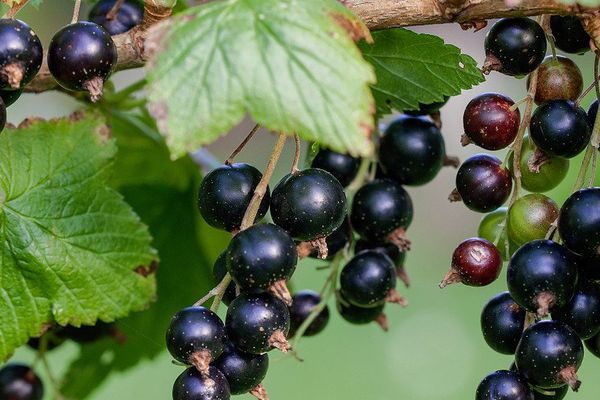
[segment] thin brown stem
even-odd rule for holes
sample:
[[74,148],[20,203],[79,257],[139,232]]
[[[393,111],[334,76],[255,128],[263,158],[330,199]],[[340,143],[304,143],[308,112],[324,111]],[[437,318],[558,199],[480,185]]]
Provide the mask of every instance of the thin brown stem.
[[296,134],[294,134],[295,151],[291,169],[291,174],[295,174],[299,172],[298,164],[299,165],[301,150],[301,144],[299,136]]
[[552,56],[555,61],[557,58],[557,53],[555,43],[555,39],[552,33],[550,26],[550,19],[545,17],[543,27],[546,34],[546,36],[547,40],[550,45]]
[[81,7],[81,0],[75,0],[75,3],[72,16],[71,23],[72,24],[76,23],[79,20],[79,16]]
[[113,20],[117,15],[125,0],[117,0],[113,6],[106,15],[107,20]]
[[17,4],[13,5],[10,9],[6,14],[6,18],[14,18],[19,11],[26,6],[29,0],[23,0]]
[[233,162],[235,158],[245,147],[259,130],[261,125],[257,124],[250,130],[250,131],[244,139],[229,156],[225,161],[226,166],[227,165],[231,165]]

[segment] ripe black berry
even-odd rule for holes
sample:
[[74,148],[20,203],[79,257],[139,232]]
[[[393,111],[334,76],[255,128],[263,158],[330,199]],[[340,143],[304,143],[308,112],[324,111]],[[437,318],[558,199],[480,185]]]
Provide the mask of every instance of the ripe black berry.
[[532,312],[536,312],[541,316],[545,316],[552,308],[565,306],[573,296],[578,276],[576,265],[570,252],[560,244],[547,240],[536,240],[525,245],[515,252],[508,265],[507,274],[508,289],[512,297],[519,305]]
[[534,20],[527,18],[508,18],[499,20],[491,29],[487,35],[485,41],[486,60],[482,70],[486,73],[495,70],[507,75],[518,76],[525,75],[535,70],[541,63],[545,55],[547,47],[546,37],[543,28]]
[[23,92],[23,89],[19,89],[15,90],[0,90],[0,97],[4,103],[5,108],[6,107],[10,107],[9,106],[16,102]]
[[[292,304],[290,307],[290,314],[291,322],[288,337],[293,337],[304,322],[315,308],[322,300],[321,296],[316,292],[309,290],[304,290],[295,294],[292,298]],[[303,336],[313,336],[323,331],[328,324],[330,315],[328,307],[326,306],[309,325],[303,334]]]
[[289,351],[290,347],[286,339],[290,324],[290,315],[287,306],[279,299],[268,293],[257,293],[255,294],[243,294],[237,297],[229,306],[226,319],[226,327],[228,336],[235,346],[241,350],[253,354],[260,354],[276,348],[284,352]]
[[580,273],[580,278],[584,280],[595,281],[600,281],[600,258],[579,258],[577,263],[578,265],[578,269]]
[[284,177],[273,190],[271,206],[271,214],[274,222],[290,233],[292,237],[300,240],[307,241],[322,239],[329,235],[343,223],[346,213],[346,198],[343,187],[333,175],[323,169],[311,168]]
[[193,365],[201,372],[207,374],[209,363],[215,360],[223,351],[225,343],[225,331],[222,320],[214,313],[205,307],[198,306],[194,306],[183,309],[173,316],[166,334],[167,347],[172,356],[177,360],[183,363]]
[[490,299],[483,309],[480,320],[483,335],[486,342],[491,348],[500,353],[505,354],[514,354],[518,344],[525,325],[526,310],[517,305],[508,292],[503,292]]
[[476,393],[476,400],[534,400],[533,394],[529,387],[525,378],[518,373],[513,371],[499,370],[485,377],[478,387]]
[[507,225],[508,237],[510,241],[519,247],[528,242],[539,239],[543,239],[553,223],[557,220],[559,212],[558,205],[550,198],[542,194],[534,193],[522,197],[515,202],[510,208],[508,214]]
[[530,137],[539,149],[548,154],[567,158],[571,158],[579,154],[588,145],[592,132],[588,123],[587,115],[583,109],[571,101],[559,100],[554,100],[546,103],[537,108],[533,114],[530,126]]
[[104,27],[110,35],[117,35],[128,31],[141,23],[144,15],[144,6],[139,0],[125,0],[119,7],[113,15],[111,12],[117,0],[101,0],[91,9],[88,19],[93,22]]
[[552,35],[554,36],[556,47],[568,53],[573,53],[580,54],[590,50],[590,37],[585,30],[578,17],[572,16],[556,16],[551,16],[550,24]]
[[379,147],[379,161],[385,174],[401,184],[410,185],[422,185],[433,180],[444,164],[445,152],[445,144],[441,133],[434,123],[424,118],[401,116],[389,125],[382,136]]
[[492,211],[502,206],[506,201],[510,195],[512,188],[512,180],[509,170],[502,166],[501,160],[496,157],[486,154],[477,154],[467,159],[459,168],[456,179],[456,191],[451,194],[450,200],[462,200],[467,207],[471,210],[484,213]]
[[361,159],[353,157],[347,154],[339,153],[326,149],[320,149],[319,151],[313,160],[311,166],[313,168],[318,168],[326,171],[332,174],[340,183],[344,187],[348,186],[356,177],[360,167]]
[[43,49],[40,41],[38,37],[28,25],[22,21],[15,19],[0,19],[0,89],[5,89],[13,90],[22,88],[30,82],[36,75],[41,67],[43,56]]
[[554,100],[567,100],[576,101],[582,93],[583,87],[583,78],[580,69],[571,59],[560,55],[555,57],[551,56],[546,57],[538,69],[538,82],[535,97],[535,101],[537,105]]
[[0,371],[0,399],[7,400],[42,400],[44,392],[42,381],[29,366],[21,364],[6,364]]
[[563,307],[558,308],[552,311],[552,319],[558,321],[562,322],[574,329],[582,340],[588,339],[600,332],[600,284],[589,282],[580,284],[571,300]]
[[412,221],[413,215],[413,207],[411,198],[405,190],[397,183],[388,179],[375,180],[364,185],[356,194],[353,201],[351,213],[351,224],[355,231],[364,238],[372,242],[377,242],[381,243],[390,242],[405,250],[409,250],[410,244],[404,236],[406,230]]
[[50,43],[48,51],[48,66],[52,75],[60,85],[66,89],[74,91],[87,91],[92,101],[97,101],[101,97],[104,84],[112,72],[113,68],[117,61],[117,49],[109,33],[101,26],[93,22],[81,21],[64,27],[55,34]]
[[229,383],[231,395],[238,395],[247,393],[256,388],[263,380],[267,373],[269,365],[269,359],[267,354],[249,354],[241,351],[231,344],[227,344],[223,353],[212,365],[221,371]]
[[568,384],[575,392],[581,384],[577,377],[576,373],[582,362],[584,354],[583,345],[576,332],[566,325],[560,322],[546,320],[534,324],[525,330],[516,351],[516,364],[519,372],[523,374],[531,385],[544,389],[554,389]]
[[364,325],[373,322],[377,322],[383,330],[387,331],[388,329],[387,318],[383,312],[385,305],[385,303],[372,307],[367,308],[355,306],[350,303],[340,295],[340,297],[336,303],[339,314],[343,319],[352,324],[357,325]]
[[386,301],[398,302],[404,305],[404,300],[400,298],[395,289],[396,285],[396,275],[394,266],[392,260],[384,254],[380,252],[371,250],[367,250],[357,254],[345,265],[340,275],[340,291],[344,298],[354,305],[361,307],[374,307]]
[[588,121],[589,124],[591,129],[593,129],[596,119],[597,113],[598,113],[599,103],[597,99],[592,102],[592,103],[588,109],[587,115]]
[[[228,271],[227,270],[226,259],[227,251],[223,251],[219,256],[215,262],[213,266],[213,282],[216,287],[224,278]],[[231,282],[228,286],[223,296],[222,300],[225,305],[229,305],[233,300],[236,296],[236,286],[234,282]]]
[[[341,226],[328,236],[326,237],[327,255],[326,260],[332,260],[339,252],[345,248],[352,239],[353,234],[348,217],[345,219]],[[322,255],[319,255],[319,249],[309,242],[302,242],[298,248],[299,257],[304,257],[307,253],[309,257],[316,258],[321,258]]]
[[421,116],[434,114],[439,112],[442,107],[446,105],[450,98],[451,97],[445,96],[443,101],[430,103],[428,104],[419,103],[419,110],[404,110],[405,114],[416,116]]
[[179,375],[174,384],[173,389],[173,400],[230,400],[230,391],[229,384],[223,373],[216,368],[211,366],[208,370],[208,374],[204,375],[200,373],[194,368],[189,368]]
[[119,334],[114,323],[107,323],[99,321],[94,325],[90,326],[83,326],[77,327],[69,325],[63,328],[57,330],[57,335],[64,338],[83,344],[95,342],[107,336],[118,336]]
[[502,266],[502,257],[499,250],[490,242],[484,239],[478,238],[471,238],[463,241],[455,250],[453,254],[451,268],[440,284],[441,288],[454,283],[462,283],[469,286],[484,286],[488,285],[497,279],[500,273]]
[[[216,228],[231,231],[239,229],[246,211],[256,188],[262,177],[260,171],[253,166],[243,163],[236,163],[231,165],[223,165],[209,172],[202,181],[199,190],[198,205],[201,215],[208,224]],[[256,220],[260,221],[268,211],[270,200],[270,192],[268,186],[260,205]]]
[[366,250],[372,250],[380,252],[388,256],[392,261],[396,269],[397,277],[408,287],[410,284],[410,279],[405,269],[406,252],[401,251],[397,246],[391,243],[385,243],[371,242],[364,239],[359,239],[355,245],[355,255]]
[[520,113],[518,108],[511,110],[514,103],[509,97],[496,93],[484,93],[471,100],[467,106],[463,115],[463,123],[465,134],[461,142],[465,146],[471,142],[487,150],[497,150],[505,148],[513,142],[517,135],[520,123]]
[[587,188],[574,193],[566,201],[561,209],[558,227],[562,239],[566,247],[573,252],[584,257],[594,258],[600,256],[600,188]]
[[284,284],[292,275],[295,270],[298,257],[295,243],[286,231],[273,224],[257,224],[235,235],[229,245],[227,252],[227,268],[236,284],[243,289],[268,289],[277,282]]

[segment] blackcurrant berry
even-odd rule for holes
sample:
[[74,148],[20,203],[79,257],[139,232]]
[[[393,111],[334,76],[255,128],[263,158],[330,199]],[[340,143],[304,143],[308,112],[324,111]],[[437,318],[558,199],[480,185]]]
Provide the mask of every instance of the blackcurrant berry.
[[[321,296],[316,292],[309,290],[304,290],[295,294],[292,298],[292,304],[290,307],[290,314],[291,322],[288,337],[293,337],[304,322],[316,308],[322,300]],[[318,334],[324,330],[328,323],[330,315],[328,307],[326,306],[320,311],[312,322],[308,326],[302,336],[313,336]]]
[[[228,271],[227,269],[226,260],[227,251],[223,251],[219,256],[215,262],[213,268],[213,282],[216,287],[224,278]],[[233,300],[236,296],[236,286],[234,282],[231,282],[228,286],[223,296],[222,300],[225,305],[229,305]]]
[[478,238],[471,238],[463,241],[455,250],[453,254],[451,268],[440,284],[441,288],[454,283],[462,283],[468,286],[484,286],[488,285],[496,280],[501,272],[502,264],[502,258],[499,250],[490,242],[484,239]]
[[396,275],[394,266],[392,260],[384,254],[377,251],[369,250],[356,254],[344,267],[340,275],[340,291],[345,298],[354,305],[361,307],[374,307],[386,301],[405,303],[395,290],[396,284]]
[[508,265],[507,274],[508,288],[512,297],[519,305],[532,312],[536,312],[541,316],[546,315],[550,309],[565,306],[573,296],[578,277],[577,268],[573,257],[569,251],[559,244],[548,240],[536,240],[523,246],[515,252]]
[[579,258],[577,263],[580,274],[580,278],[583,280],[596,281],[600,281],[600,258]]
[[592,102],[592,103],[589,108],[587,114],[588,122],[590,126],[591,129],[593,129],[598,111],[599,105],[599,104],[597,99]]
[[525,378],[518,373],[513,371],[499,370],[485,377],[479,385],[476,392],[476,400],[534,400],[533,394]]
[[99,321],[93,326],[84,326],[76,327],[69,325],[57,331],[57,335],[81,344],[92,343],[109,336],[118,336],[119,334],[114,323],[107,323]]
[[371,307],[367,308],[355,306],[350,303],[340,295],[340,297],[336,303],[338,311],[341,317],[348,322],[355,325],[364,325],[376,321],[384,331],[388,331],[388,325],[387,318],[384,313],[385,302],[375,307]]
[[269,365],[269,358],[267,354],[248,354],[236,348],[231,344],[227,344],[224,351],[221,355],[212,365],[221,371],[229,383],[231,395],[238,395],[250,392],[261,384],[267,373]]
[[295,269],[298,257],[295,243],[285,230],[273,224],[256,224],[234,236],[229,245],[227,252],[227,268],[235,283],[243,289],[267,289],[276,283],[285,284],[291,277]]
[[405,114],[416,116],[421,116],[434,114],[439,112],[441,108],[447,104],[450,98],[451,97],[445,96],[443,101],[430,103],[428,104],[419,103],[419,108],[416,110],[404,110]]
[[0,90],[0,98],[4,103],[4,107],[8,107],[16,102],[19,98],[23,92],[23,89],[19,89],[15,90]]
[[503,166],[501,161],[496,157],[486,154],[477,154],[467,159],[459,168],[456,179],[456,191],[451,194],[450,199],[454,201],[462,200],[467,207],[471,210],[484,213],[492,211],[502,206],[506,201],[510,195],[512,188],[512,179],[509,170]]
[[192,306],[182,310],[173,316],[166,334],[166,341],[168,350],[176,360],[186,364],[193,365],[201,372],[206,374],[210,363],[220,356],[224,348],[226,335],[224,326],[221,320],[215,313],[204,307],[198,306]]
[[515,302],[508,292],[503,292],[490,299],[483,309],[480,320],[482,332],[486,343],[494,350],[503,354],[514,354],[525,326],[526,311]]
[[[534,144],[530,141],[529,136],[524,136],[520,162],[521,178],[522,187],[528,191],[541,193],[551,190],[558,186],[564,179],[567,175],[570,163],[569,159],[550,155],[536,148]],[[508,164],[512,174],[513,166],[514,154],[511,153]]]
[[313,168],[318,168],[326,171],[332,174],[340,183],[344,187],[348,186],[356,177],[360,167],[361,159],[353,157],[350,155],[336,152],[326,149],[320,149],[319,151],[313,160],[311,166]]
[[47,58],[48,66],[51,73],[58,83],[67,90],[88,92],[92,101],[98,101],[102,94],[104,83],[112,72],[117,60],[117,49],[109,33],[101,26],[93,22],[81,21],[64,27],[55,34],[50,43]]
[[576,373],[582,362],[584,354],[583,345],[576,332],[566,325],[560,322],[546,320],[535,323],[524,331],[516,351],[516,364],[520,373],[524,375],[530,384],[536,387],[544,389],[552,389],[559,388],[567,384],[575,391],[581,386]]
[[531,241],[539,239],[543,239],[553,223],[557,220],[559,213],[558,205],[550,198],[542,194],[535,193],[524,196],[517,200],[509,209],[507,222],[508,236],[510,241],[519,247]]
[[406,230],[412,221],[413,215],[413,206],[411,198],[401,185],[389,179],[371,181],[358,190],[353,200],[351,214],[351,224],[355,231],[361,236],[369,241],[383,243],[388,242],[393,243],[404,250],[408,250],[410,245],[404,236]]
[[[535,97],[535,101],[537,105],[554,100],[566,100],[577,101],[583,90],[583,79],[582,74],[579,68],[571,59],[560,55],[555,57],[551,56],[546,57],[538,69],[538,82]],[[527,87],[529,87],[529,81]]]
[[495,23],[487,35],[485,41],[486,60],[482,70],[486,73],[495,70],[507,75],[516,76],[525,75],[535,70],[540,64],[544,58],[547,47],[546,37],[543,28],[534,20],[527,18],[505,18]]
[[585,30],[578,17],[572,16],[563,16],[553,15],[550,20],[550,25],[552,34],[555,40],[556,47],[568,53],[573,53],[580,54],[590,50],[590,37]]
[[405,269],[406,252],[401,251],[397,246],[391,243],[385,243],[371,242],[364,239],[359,239],[355,245],[355,255],[366,250],[371,250],[380,252],[388,256],[392,260],[396,270],[397,277],[408,287],[410,284],[410,279]]
[[338,228],[343,222],[346,215],[346,198],[343,187],[333,175],[323,169],[311,168],[284,177],[273,190],[271,208],[271,215],[274,222],[290,233],[292,237],[304,241],[308,241],[325,238]]
[[[353,234],[348,217],[346,218],[340,227],[328,236],[326,237],[327,255],[326,259],[331,260],[351,242]],[[309,257],[316,258],[321,258],[322,255],[319,255],[319,249],[309,242],[301,242],[298,248],[299,257],[304,257],[307,253]]]
[[268,293],[257,293],[253,294],[241,294],[231,303],[227,311],[226,326],[228,336],[235,346],[241,350],[253,354],[261,354],[276,348],[284,352],[290,351],[290,347],[286,339],[290,324],[290,315],[287,306],[279,299]]
[[493,243],[498,237],[499,239],[497,247],[505,261],[509,259],[512,253],[511,250],[511,244],[507,243],[508,239],[504,225],[507,216],[508,208],[506,207],[502,207],[484,216],[480,223],[477,236]]
[[62,344],[68,339],[61,334],[62,329],[58,328],[54,328],[47,331],[40,337],[33,337],[28,340],[27,344],[30,348],[38,351],[42,349],[42,343],[45,347],[45,351],[50,351],[55,349],[62,345]]
[[589,143],[592,132],[588,123],[587,115],[583,109],[571,101],[559,100],[554,100],[546,103],[537,108],[534,112],[531,120],[530,129],[530,136],[532,140],[538,148],[548,154],[567,158],[571,158],[577,155],[583,151]]
[[585,341],[585,345],[588,350],[594,355],[599,358],[600,358],[600,333],[597,334],[591,338]]
[[144,5],[138,0],[126,0],[119,5],[118,9],[112,10],[118,0],[101,0],[94,5],[89,14],[89,20],[105,28],[110,35],[117,35],[128,31],[141,23],[144,15]]
[[573,252],[584,257],[595,258],[600,255],[600,188],[588,188],[577,191],[568,198],[561,209],[558,227],[562,239],[566,247]]
[[532,386],[532,391],[534,395],[534,400],[561,400],[565,398],[567,394],[569,389],[568,385],[565,385],[559,388],[549,390],[539,389]]
[[[261,173],[253,166],[243,163],[237,163],[230,165],[223,165],[209,172],[203,179],[200,186],[198,200],[199,211],[206,222],[216,228],[231,231],[239,229],[246,210],[262,177]],[[268,211],[270,200],[270,192],[268,186],[259,207],[256,221],[260,221]]]
[[29,366],[21,364],[7,364],[0,369],[0,399],[7,400],[42,400],[44,392],[43,385],[41,380]]
[[7,89],[14,90],[22,88],[28,84],[36,75],[40,69],[43,57],[43,49],[40,40],[33,30],[25,22],[15,19],[10,19],[0,19],[0,89],[6,90]]
[[571,300],[564,306],[556,309],[552,311],[552,319],[566,324],[573,328],[582,340],[588,339],[600,332],[600,284],[589,282],[580,284]]
[[173,400],[230,400],[230,389],[229,384],[223,373],[216,368],[211,366],[208,370],[208,374],[201,374],[194,368],[189,368],[179,375],[174,384],[173,389]]
[[460,142],[465,146],[471,142],[487,150],[497,150],[505,148],[513,142],[517,135],[520,123],[520,112],[518,108],[510,109],[515,104],[509,97],[496,93],[484,93],[471,100],[467,106],[463,115],[463,123],[465,135]]

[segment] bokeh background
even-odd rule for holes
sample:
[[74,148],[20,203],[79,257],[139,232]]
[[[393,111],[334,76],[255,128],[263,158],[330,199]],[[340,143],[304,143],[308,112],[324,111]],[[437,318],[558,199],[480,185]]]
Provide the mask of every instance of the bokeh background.
[[[360,327],[349,325],[336,315],[335,306],[331,304],[332,317],[327,330],[317,337],[304,339],[297,350],[304,362],[272,352],[270,371],[265,383],[272,399],[298,400],[302,399],[387,400],[397,399],[416,400],[472,400],[478,382],[489,372],[509,367],[512,357],[498,355],[487,347],[480,332],[479,319],[481,308],[490,297],[506,289],[504,275],[489,287],[478,289],[457,285],[441,290],[436,286],[447,270],[453,249],[461,240],[475,235],[481,215],[469,211],[460,203],[449,204],[446,197],[454,187],[455,170],[446,167],[432,183],[424,187],[408,188],[415,204],[415,218],[409,233],[414,245],[405,264],[412,279],[412,287],[400,291],[411,301],[408,308],[386,307],[391,330],[385,334],[374,324]],[[165,353],[123,373],[115,373],[94,392],[92,399],[135,399],[158,400],[169,399],[173,381],[181,371]],[[464,108],[471,98],[482,92],[499,91],[517,100],[525,96],[525,81],[492,73],[485,83],[452,99],[442,111],[443,127],[448,153],[464,159],[479,150],[472,146],[462,148],[459,143]],[[79,106],[72,98],[60,93],[44,93],[39,95],[24,95],[9,111],[9,121],[16,123],[31,115],[48,118],[67,114]],[[72,1],[46,0],[39,10],[27,9],[19,15],[36,30],[46,46],[54,31],[70,21]],[[435,34],[456,45],[481,63],[484,59],[483,42],[486,30],[475,33],[462,31],[457,24],[415,28],[420,32]],[[580,374],[584,385],[578,394],[568,394],[567,399],[593,400],[600,397],[600,360],[587,353]],[[262,131],[238,158],[264,169],[274,137]],[[327,272],[317,270],[312,262],[303,262],[297,271],[293,284],[294,289],[320,289]],[[208,150],[221,161],[237,144],[252,123],[248,120]],[[68,344],[49,355],[49,362],[58,375],[77,354],[76,345]],[[569,178],[550,195],[560,204],[567,197],[580,164],[579,159],[573,159]],[[587,85],[592,79],[593,58],[587,55],[573,57],[582,69]],[[118,88],[139,78],[142,71],[129,71],[116,74],[114,80]],[[275,180],[288,172],[293,148],[291,142],[277,171]],[[19,350],[13,359],[30,362],[35,356],[30,350]],[[223,249],[215,247],[208,250],[212,260]],[[146,341],[144,331],[128,340]],[[211,265],[190,265],[189,268],[211,268]],[[583,103],[586,107],[592,100],[590,95]],[[181,276],[181,284],[186,285],[186,276]],[[207,230],[206,235],[217,234]]]

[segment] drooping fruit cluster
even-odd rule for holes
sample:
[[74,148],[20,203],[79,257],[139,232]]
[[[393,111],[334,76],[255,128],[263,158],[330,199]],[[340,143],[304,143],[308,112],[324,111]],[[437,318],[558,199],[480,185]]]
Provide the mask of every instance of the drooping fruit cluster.
[[[600,356],[600,235],[600,188],[584,188],[573,193],[561,208],[550,196],[542,194],[558,186],[567,174],[570,159],[589,149],[594,152],[591,142],[597,111],[596,101],[587,113],[579,106],[583,82],[580,69],[570,59],[562,56],[546,56],[546,35],[540,25],[527,18],[500,19],[490,30],[485,43],[487,57],[484,72],[496,70],[507,75],[520,76],[532,73],[528,78],[529,96],[523,102],[529,102],[523,120],[515,103],[503,95],[487,93],[473,99],[465,109],[463,145],[473,143],[487,150],[500,150],[515,142],[504,162],[490,154],[477,154],[466,160],[459,169],[451,200],[462,200],[470,210],[487,213],[477,230],[480,237],[464,240],[454,252],[451,268],[440,286],[458,281],[474,287],[486,285],[498,278],[503,260],[507,262],[507,291],[494,296],[484,307],[481,316],[481,329],[486,342],[496,352],[515,356],[512,370],[499,370],[487,376],[477,388],[477,400],[508,399],[563,399],[569,386],[576,391],[581,383],[576,375],[584,355],[583,340],[592,353]],[[550,25],[557,47],[565,51],[578,53],[589,49],[589,40],[578,20],[570,17],[552,17]],[[582,171],[584,176],[588,165],[584,163]],[[522,195],[522,188],[532,193]],[[534,101],[537,107],[530,116]],[[502,207],[511,197],[508,207]]]

